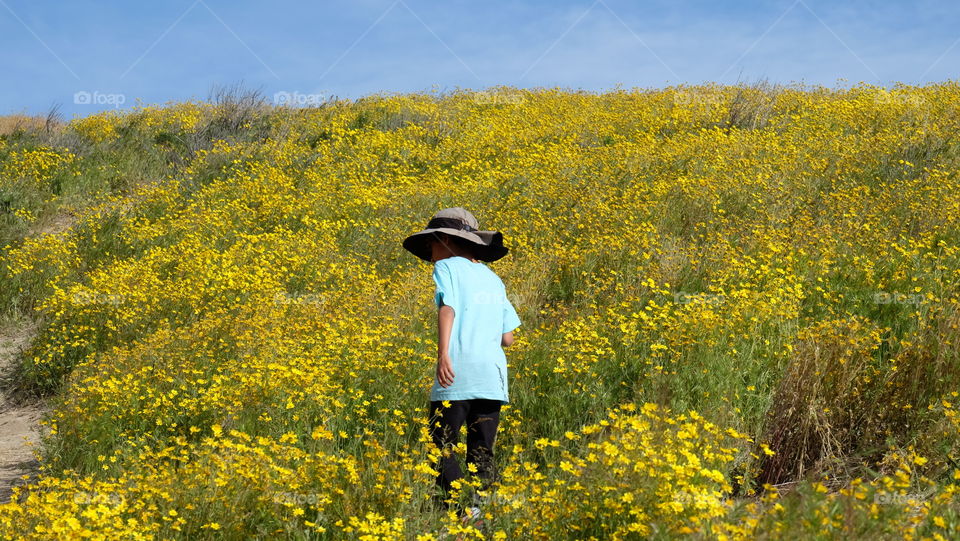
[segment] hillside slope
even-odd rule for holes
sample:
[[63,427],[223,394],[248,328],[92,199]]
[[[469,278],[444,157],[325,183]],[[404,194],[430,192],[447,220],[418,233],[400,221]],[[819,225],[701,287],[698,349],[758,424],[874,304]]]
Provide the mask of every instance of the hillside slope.
[[[510,255],[490,265],[504,281],[522,322],[508,351],[511,396],[496,443],[502,478],[482,533],[466,525],[465,534],[501,538],[749,537],[955,535],[960,527],[960,420],[956,408],[960,386],[960,175],[960,85],[946,83],[886,90],[860,84],[850,89],[705,86],[594,94],[545,89],[378,96],[304,109],[267,106],[256,94],[229,95],[215,103],[182,103],[81,117],[54,129],[22,129],[0,137],[0,298],[5,314],[38,321],[39,333],[21,359],[10,391],[51,400],[39,475],[0,508],[0,532],[47,538],[83,532],[163,538],[434,538],[442,523],[455,533],[460,522],[431,508],[434,453],[425,432],[436,335],[430,267],[404,251],[399,243],[440,208],[463,205],[478,217],[481,228],[503,231]],[[76,219],[63,233],[33,234],[38,224],[69,211]]]

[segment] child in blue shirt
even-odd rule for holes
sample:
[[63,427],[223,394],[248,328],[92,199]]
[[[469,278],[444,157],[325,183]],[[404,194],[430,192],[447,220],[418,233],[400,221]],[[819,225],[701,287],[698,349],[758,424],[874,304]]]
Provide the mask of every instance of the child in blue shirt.
[[[521,323],[514,308],[507,297],[503,281],[481,261],[491,262],[501,258],[509,251],[503,246],[501,233],[494,231],[479,231],[475,217],[462,206],[438,211],[424,230],[404,239],[404,247],[422,259],[434,263],[433,278],[436,286],[434,301],[438,308],[438,350],[436,374],[430,396],[430,430],[434,442],[442,451],[437,482],[447,495],[452,482],[464,476],[451,448],[457,444],[461,425],[467,423],[467,463],[476,465],[484,492],[496,481],[497,471],[494,461],[494,448],[501,405],[509,402],[506,358],[502,348],[513,344],[513,331]],[[480,509],[473,507],[470,514],[478,514]]]

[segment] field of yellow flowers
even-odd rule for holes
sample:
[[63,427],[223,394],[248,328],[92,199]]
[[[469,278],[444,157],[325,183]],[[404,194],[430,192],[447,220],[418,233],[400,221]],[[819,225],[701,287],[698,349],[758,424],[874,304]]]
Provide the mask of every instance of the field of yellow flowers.
[[[254,93],[96,114],[53,126],[18,129],[0,135],[0,297],[4,320],[36,320],[41,330],[14,373],[12,392],[51,398],[39,471],[0,508],[0,533],[9,538],[54,539],[453,539],[783,539],[958,539],[960,524],[960,84],[948,82],[916,87],[685,86],[601,93],[502,87],[445,94],[376,95],[309,108],[274,107]],[[436,322],[430,267],[403,250],[400,242],[439,209],[461,205],[476,214],[483,229],[501,230],[512,253],[494,264],[523,323],[508,356],[512,402],[504,410],[496,452],[502,480],[490,496],[481,528],[433,507],[436,450],[427,435],[428,395],[434,373]],[[75,218],[65,231],[42,233],[42,224],[67,213]],[[468,476],[456,496],[466,502],[475,482]]]

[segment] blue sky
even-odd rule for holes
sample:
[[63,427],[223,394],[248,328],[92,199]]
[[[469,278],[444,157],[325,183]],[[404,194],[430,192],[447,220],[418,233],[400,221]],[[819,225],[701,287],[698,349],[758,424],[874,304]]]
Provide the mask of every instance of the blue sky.
[[762,78],[777,82],[846,86],[862,82],[887,85],[899,82],[915,85],[956,78],[960,59],[960,6],[957,2],[780,0],[752,2],[586,0],[574,1],[360,0],[345,2],[182,0],[161,2],[0,0],[0,47],[4,51],[0,92],[0,114],[19,113],[44,114],[56,103],[67,117],[115,107],[208,97],[211,87],[242,82],[273,97],[307,101],[329,97],[354,98],[379,92],[451,91],[458,88],[478,90],[501,84],[519,87],[559,87],[600,92],[617,87],[658,87],[682,83],[755,81]]

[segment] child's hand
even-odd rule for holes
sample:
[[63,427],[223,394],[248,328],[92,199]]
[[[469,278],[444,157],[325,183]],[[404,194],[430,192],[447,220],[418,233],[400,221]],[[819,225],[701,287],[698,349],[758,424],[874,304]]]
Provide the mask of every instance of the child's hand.
[[445,388],[453,383],[454,377],[454,373],[452,367],[452,362],[448,354],[440,354],[438,357],[436,378],[440,386]]

